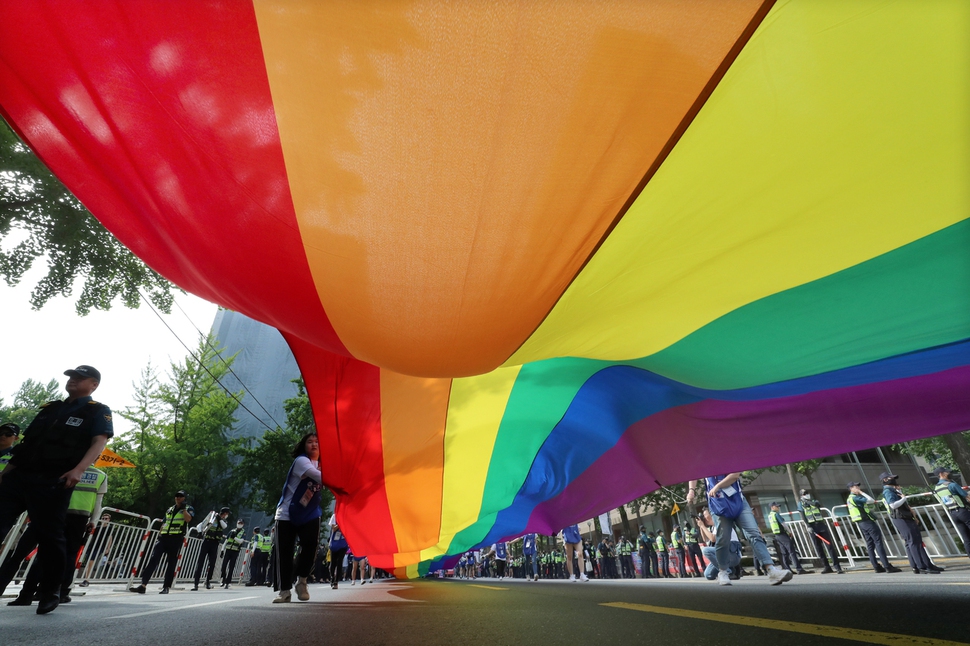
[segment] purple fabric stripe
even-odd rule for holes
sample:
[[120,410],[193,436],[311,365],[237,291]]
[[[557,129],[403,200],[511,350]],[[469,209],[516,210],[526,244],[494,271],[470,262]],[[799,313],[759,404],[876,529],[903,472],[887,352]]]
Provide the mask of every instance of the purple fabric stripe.
[[550,534],[579,519],[584,519],[657,489],[655,480],[668,485],[713,474],[760,468],[970,429],[970,365],[933,374],[781,398],[750,401],[707,400],[665,410],[632,424],[613,448],[606,452],[557,496],[536,506],[530,517],[527,530]]

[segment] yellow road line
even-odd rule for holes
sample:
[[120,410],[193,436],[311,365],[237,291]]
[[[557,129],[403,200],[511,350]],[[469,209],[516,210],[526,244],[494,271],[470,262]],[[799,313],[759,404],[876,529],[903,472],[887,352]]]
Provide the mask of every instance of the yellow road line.
[[488,586],[484,585],[474,584],[467,584],[471,587],[492,590],[507,590],[510,588],[502,587]]
[[797,622],[756,618],[648,605],[617,602],[600,604],[604,606],[696,619],[714,621],[739,625],[798,633],[828,638],[835,638],[889,646],[898,646],[905,644],[928,646],[967,646],[965,643],[931,638],[834,626],[826,626]]

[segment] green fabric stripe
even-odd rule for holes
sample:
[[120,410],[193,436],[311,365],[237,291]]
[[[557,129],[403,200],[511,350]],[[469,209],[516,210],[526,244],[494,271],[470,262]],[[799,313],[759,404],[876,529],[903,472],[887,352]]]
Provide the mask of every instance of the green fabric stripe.
[[758,300],[723,316],[667,348],[633,364],[682,382],[710,389],[734,389],[793,379],[848,367],[964,339],[970,336],[970,220],[965,220],[888,253],[819,280]]

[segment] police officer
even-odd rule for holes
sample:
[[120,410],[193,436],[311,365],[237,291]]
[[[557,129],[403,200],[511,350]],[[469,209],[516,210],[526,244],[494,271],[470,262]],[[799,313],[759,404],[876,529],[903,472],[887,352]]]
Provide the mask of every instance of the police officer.
[[890,517],[899,534],[905,541],[907,555],[910,566],[915,574],[936,574],[944,570],[932,564],[922,544],[922,537],[918,522],[907,501],[908,496],[903,495],[898,484],[898,476],[888,472],[884,472],[879,475],[883,485],[883,500],[889,511]]
[[[94,527],[93,519],[100,514],[102,500],[107,490],[107,473],[90,466],[83,475],[80,482],[76,485],[68,506],[65,527],[66,554],[76,556]],[[16,599],[7,604],[11,606],[30,606],[38,586],[42,560],[38,559],[30,569],[19,594]],[[38,544],[36,533],[31,523],[24,533],[16,549],[13,562],[16,570],[25,556]],[[59,594],[59,603],[71,603],[70,595],[75,572],[74,564],[72,560],[65,566]],[[4,571],[0,576],[0,582],[4,586],[9,582],[9,578]],[[6,561],[0,571],[9,567]]]
[[261,548],[261,543],[263,539],[260,527],[254,527],[250,542],[250,549],[251,555],[249,579],[245,585],[248,587],[259,585],[263,585],[265,581],[267,563],[264,559],[264,554]]
[[225,541],[223,547],[223,554],[224,558],[221,569],[221,587],[228,589],[233,581],[233,575],[237,559],[245,538],[244,520],[238,519],[236,524],[236,528],[227,532]]
[[[806,489],[801,489],[800,494],[799,510],[811,531],[813,543],[821,561],[824,566],[821,574],[828,574],[836,572],[844,574],[839,558],[839,553],[822,513],[820,503],[812,498]],[[835,569],[830,566],[825,554],[827,548]]]
[[784,567],[794,566],[798,574],[810,574],[801,565],[795,544],[790,532],[780,513],[780,505],[776,500],[770,504],[769,525],[780,548],[780,558]]
[[670,548],[673,549],[678,559],[678,572],[680,578],[687,578],[685,563],[685,552],[683,540],[681,533],[681,529],[680,525],[674,525],[670,538]]
[[260,584],[268,587],[272,586],[275,580],[275,558],[273,557],[274,547],[274,538],[276,527],[275,525],[263,532],[260,541],[260,548],[264,564],[267,564],[265,568],[266,580]]
[[223,507],[217,516],[213,510],[208,519],[198,557],[194,578],[194,585],[191,591],[197,591],[203,569],[207,562],[205,589],[211,589],[211,581],[220,544],[223,538],[224,531],[227,527],[227,519],[231,513],[229,507]]
[[940,479],[934,490],[934,496],[945,507],[960,535],[968,556],[970,558],[970,498],[961,487],[950,479],[951,469],[947,467],[939,467],[932,472]]
[[166,557],[166,570],[162,589],[159,594],[168,594],[173,583],[179,554],[181,550],[188,525],[194,516],[194,509],[187,504],[185,491],[181,490],[175,493],[175,504],[167,510],[149,561],[142,571],[141,584],[129,590],[143,595],[146,591],[146,586],[157,568],[163,555]]
[[[686,554],[694,571],[694,576],[699,577],[703,576],[703,572],[706,568],[706,562],[702,553],[700,545],[699,530],[695,527],[687,527],[684,532],[684,539],[686,546]],[[695,522],[700,522],[700,516],[694,516]]]
[[656,532],[655,548],[660,567],[659,572],[660,572],[659,577],[666,578],[672,578],[669,569],[669,554],[666,541],[662,532]]
[[[883,542],[882,533],[876,521],[874,514],[874,506],[876,502],[873,498],[861,490],[861,482],[850,482],[846,485],[850,492],[847,498],[847,505],[851,521],[857,525],[863,534],[867,547],[868,556],[871,564],[877,573],[887,572],[891,573],[902,571],[889,563]],[[879,565],[876,559],[877,554],[883,565]]]
[[37,533],[42,569],[39,585],[41,599],[36,613],[47,614],[59,605],[59,591],[66,563],[65,526],[68,506],[74,488],[81,480],[87,468],[95,462],[113,433],[111,411],[107,406],[93,400],[91,396],[100,383],[101,374],[88,364],[64,372],[69,378],[65,387],[69,398],[44,404],[38,414],[24,432],[22,441],[15,446],[5,468],[0,474],[0,536],[6,536],[20,514],[26,510]]
[[[641,561],[641,578],[653,578],[651,567],[651,553],[653,552],[653,541],[648,535],[643,525],[639,525],[639,534],[637,538],[637,546]],[[655,554],[652,559],[656,560]]]
[[622,576],[622,578],[635,578],[633,559],[632,560],[633,545],[625,535],[623,535],[618,545]]
[[[2,472],[12,455],[13,446],[19,438],[20,432],[20,428],[17,424],[11,423],[5,423],[0,428],[0,472]],[[0,539],[4,538],[0,535]]]

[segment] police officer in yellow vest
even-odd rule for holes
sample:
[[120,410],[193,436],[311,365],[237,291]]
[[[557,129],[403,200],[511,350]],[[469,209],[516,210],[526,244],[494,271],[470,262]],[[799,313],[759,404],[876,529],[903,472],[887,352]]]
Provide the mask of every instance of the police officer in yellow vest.
[[64,532],[68,506],[74,487],[82,478],[86,469],[95,462],[113,433],[111,411],[107,406],[93,400],[91,396],[100,384],[101,374],[88,364],[64,372],[69,378],[65,387],[68,396],[67,400],[47,402],[22,435],[23,439],[13,449],[11,458],[0,475],[0,537],[6,535],[22,512],[27,511],[38,537],[38,546],[42,569],[40,581],[40,603],[36,613],[45,614],[55,609],[60,602],[60,588],[66,561],[66,546]]
[[632,557],[633,545],[626,536],[622,536],[617,546],[619,554],[621,567],[621,574],[622,578],[635,578],[634,573],[634,566]]
[[19,438],[20,432],[20,428],[17,424],[8,422],[0,426],[0,472],[2,472],[12,455],[13,446]]
[[[800,494],[799,511],[809,528],[814,545],[820,559],[824,566],[821,574],[828,574],[836,572],[844,574],[839,558],[839,551],[823,516],[820,503],[812,498],[806,489],[801,489]],[[835,571],[829,564],[825,554],[827,548],[835,569]]]
[[221,573],[221,587],[228,589],[233,581],[233,575],[237,559],[245,538],[244,520],[238,519],[235,529],[229,530],[226,535],[226,539],[223,548],[223,558]]
[[159,594],[168,594],[173,584],[179,555],[183,545],[187,527],[194,515],[194,508],[187,504],[185,491],[179,490],[175,495],[175,504],[167,510],[149,561],[142,569],[141,578],[141,584],[129,590],[143,595],[146,591],[146,587],[158,566],[163,555],[166,557],[166,569],[163,586]]
[[[893,573],[903,571],[889,563],[883,542],[882,533],[874,517],[876,502],[873,498],[861,490],[861,482],[850,482],[846,485],[850,492],[847,498],[847,505],[851,521],[857,525],[863,534],[867,547],[868,556],[873,569],[878,573],[888,572]],[[879,565],[876,560],[877,554],[883,565]]]
[[786,524],[780,514],[780,505],[776,500],[770,504],[770,510],[768,518],[770,527],[780,547],[780,552],[779,556],[782,563],[782,567],[786,567],[790,570],[793,565],[798,574],[810,574],[801,564],[793,538]]
[[[702,577],[707,564],[701,550],[699,532],[697,527],[687,527],[684,531],[684,539],[686,546],[686,555],[694,571],[693,577]],[[695,522],[700,522],[700,516],[694,516]]]
[[205,584],[205,589],[211,589],[211,581],[219,548],[223,538],[224,531],[227,527],[227,519],[231,513],[229,507],[223,507],[218,514],[212,511],[206,521],[206,525],[194,575],[194,585],[191,591],[197,591],[204,568],[206,573]]
[[678,570],[680,578],[687,578],[687,575],[685,563],[685,550],[680,525],[674,525],[670,538],[671,539],[670,546],[675,552],[678,558]]
[[961,487],[950,479],[952,470],[948,467],[938,467],[933,473],[940,479],[934,490],[935,498],[945,507],[960,535],[969,558],[970,556],[970,498]]
[[[107,475],[103,471],[89,466],[75,488],[69,503],[65,527],[66,551],[69,561],[65,568],[59,594],[59,603],[69,603],[71,599],[70,594],[76,569],[75,565],[78,554],[94,525],[93,519],[100,514],[102,501],[107,489]],[[7,604],[13,606],[30,606],[39,583],[42,560],[38,560],[31,568],[17,598]],[[32,550],[37,543],[37,538],[32,523],[21,538],[14,555],[15,563],[19,565],[24,556]]]
[[669,569],[669,554],[667,544],[662,531],[657,531],[655,546],[660,568],[659,573],[662,578],[672,578]]

